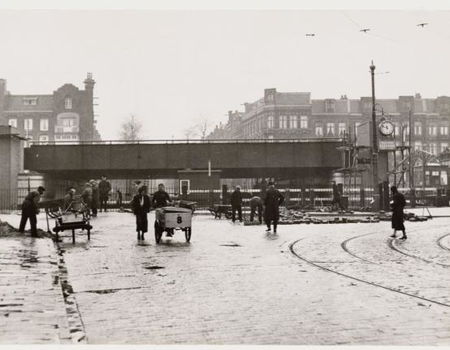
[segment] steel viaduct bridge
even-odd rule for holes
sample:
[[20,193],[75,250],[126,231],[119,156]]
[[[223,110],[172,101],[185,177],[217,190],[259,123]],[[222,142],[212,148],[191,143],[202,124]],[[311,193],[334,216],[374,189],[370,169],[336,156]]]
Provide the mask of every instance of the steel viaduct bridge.
[[103,141],[81,142],[77,144],[52,143],[46,144],[35,143],[24,151],[24,165],[25,169],[47,174],[60,179],[68,178],[72,179],[99,178],[103,173],[110,178],[122,179],[142,177],[177,178],[180,170],[207,170],[210,163],[213,171],[221,170],[220,178],[247,178],[260,177],[301,178],[319,176],[329,177],[332,171],[342,167],[342,154],[337,148],[342,145],[342,139],[312,139],[308,140],[190,140],[144,141]]

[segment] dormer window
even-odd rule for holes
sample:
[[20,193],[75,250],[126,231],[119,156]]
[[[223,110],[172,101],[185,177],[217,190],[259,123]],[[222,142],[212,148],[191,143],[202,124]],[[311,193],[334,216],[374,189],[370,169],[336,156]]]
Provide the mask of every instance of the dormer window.
[[65,109],[72,109],[72,99],[70,97],[66,97],[68,98],[65,98]]
[[23,105],[37,105],[37,101],[38,101],[37,97],[24,97],[23,100]]

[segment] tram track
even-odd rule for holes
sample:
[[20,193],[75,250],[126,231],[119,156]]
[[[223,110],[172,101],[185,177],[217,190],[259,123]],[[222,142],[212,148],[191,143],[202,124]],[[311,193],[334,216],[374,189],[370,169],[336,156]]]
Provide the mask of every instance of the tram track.
[[[324,266],[320,263],[315,262],[296,252],[294,248],[303,238],[295,241],[289,244],[289,249],[292,255],[310,265],[327,272],[333,273],[340,276],[372,286],[417,299],[438,305],[450,308],[450,304],[405,292],[401,290],[385,286],[371,281],[367,279],[356,277]],[[381,265],[381,264],[359,256],[350,250],[348,247],[349,242],[358,238],[378,233],[378,231],[349,238],[341,243],[342,249],[348,254],[360,260],[374,264]],[[403,252],[399,249],[393,247],[393,239],[388,243],[388,247],[390,244],[394,250],[407,256],[417,259],[423,260],[429,263],[438,264],[438,263],[427,260],[420,257]],[[439,241],[450,234],[441,237],[437,240]],[[449,265],[439,264],[449,268]],[[419,230],[414,230],[413,232]]]
[[437,240],[437,243],[439,247],[445,250],[450,251],[450,248],[442,243],[442,240],[448,236],[450,236],[450,232],[449,234],[447,234],[441,237]]

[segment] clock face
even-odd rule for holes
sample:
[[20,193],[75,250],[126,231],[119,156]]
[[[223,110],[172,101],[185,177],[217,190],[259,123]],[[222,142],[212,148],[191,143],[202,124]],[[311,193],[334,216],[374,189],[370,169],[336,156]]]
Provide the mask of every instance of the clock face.
[[391,135],[394,131],[394,125],[392,122],[385,120],[386,121],[382,121],[379,125],[379,130],[381,134],[387,136]]

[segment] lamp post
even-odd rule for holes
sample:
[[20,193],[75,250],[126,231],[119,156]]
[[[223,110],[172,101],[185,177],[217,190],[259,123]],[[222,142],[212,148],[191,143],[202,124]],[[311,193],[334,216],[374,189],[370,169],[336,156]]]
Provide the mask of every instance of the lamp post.
[[372,60],[370,68],[371,72],[372,94],[372,175],[373,195],[374,203],[373,207],[373,211],[378,211],[380,203],[379,202],[378,177],[378,149],[377,134],[376,121],[375,98],[375,82],[374,75],[375,67]]

